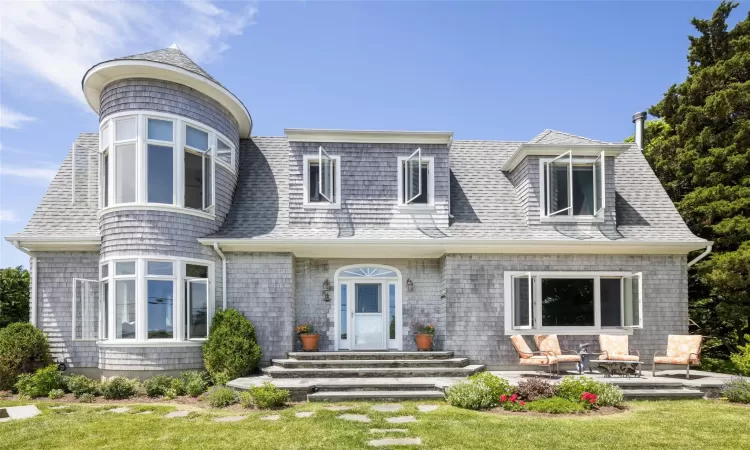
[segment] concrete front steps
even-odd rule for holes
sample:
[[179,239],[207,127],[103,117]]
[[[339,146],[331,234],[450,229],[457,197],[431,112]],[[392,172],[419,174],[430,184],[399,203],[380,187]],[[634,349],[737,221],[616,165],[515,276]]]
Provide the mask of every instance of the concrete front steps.
[[281,384],[286,380],[316,380],[308,392],[307,397],[308,401],[383,400],[389,401],[444,398],[444,393],[441,379],[460,379],[485,369],[483,365],[470,365],[468,358],[454,357],[453,352],[341,351],[343,352],[289,352],[288,358],[272,360],[272,366],[263,369],[264,375],[273,379],[275,384]]
[[635,378],[621,378],[619,379],[610,379],[612,383],[618,385],[623,391],[625,400],[647,400],[652,399],[667,400],[674,399],[674,400],[702,398],[707,394],[699,389],[691,387],[685,386],[681,380],[675,380],[671,379],[659,380],[654,379],[646,380]]

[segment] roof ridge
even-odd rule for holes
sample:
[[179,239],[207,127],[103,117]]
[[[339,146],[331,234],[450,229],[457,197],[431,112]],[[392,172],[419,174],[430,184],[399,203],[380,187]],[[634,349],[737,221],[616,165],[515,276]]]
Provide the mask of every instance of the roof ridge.
[[548,135],[551,132],[562,134],[567,136],[581,139],[599,143],[610,143],[610,142],[598,140],[566,132],[558,130],[550,129],[546,130]]

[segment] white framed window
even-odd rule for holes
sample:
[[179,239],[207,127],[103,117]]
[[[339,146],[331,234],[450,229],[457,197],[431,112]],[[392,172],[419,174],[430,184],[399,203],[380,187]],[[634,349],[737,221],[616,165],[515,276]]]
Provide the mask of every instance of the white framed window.
[[578,220],[583,219],[602,220],[605,206],[606,181],[605,170],[605,157],[603,151],[596,159],[586,158],[576,158],[571,151],[567,151],[554,158],[546,158],[540,159],[540,213],[543,219],[554,220]]
[[132,112],[112,114],[100,124],[100,205],[102,209],[147,209],[173,211],[209,218],[214,218],[216,167],[236,172],[237,162],[236,148],[230,139],[215,130],[193,120],[171,114],[152,112]]
[[603,330],[609,333],[626,332],[633,328],[642,328],[642,273],[614,272],[505,272],[505,323],[506,335],[521,332],[535,333],[596,334]]
[[329,208],[336,209],[340,208],[341,202],[341,162],[339,155],[331,155],[321,146],[317,155],[312,155],[308,154],[303,156],[303,207],[320,208]]
[[100,331],[100,297],[99,280],[73,278],[72,333],[72,339],[84,341],[91,340],[98,340]]
[[[205,339],[210,328],[215,302],[213,293],[214,263],[210,261],[185,258],[144,256],[139,257],[111,258],[101,264],[99,280],[84,280],[90,283],[87,291],[96,293],[97,306],[92,314],[96,315],[96,336],[90,339],[97,339],[104,345],[143,345],[154,344],[177,345],[181,342],[193,341]],[[74,334],[81,336],[80,321],[74,321]],[[81,293],[82,283],[73,281]]]
[[397,175],[398,191],[398,206],[430,207],[434,206],[434,157],[426,156],[422,156],[421,149],[418,149],[409,156],[398,157],[397,162],[398,171]]

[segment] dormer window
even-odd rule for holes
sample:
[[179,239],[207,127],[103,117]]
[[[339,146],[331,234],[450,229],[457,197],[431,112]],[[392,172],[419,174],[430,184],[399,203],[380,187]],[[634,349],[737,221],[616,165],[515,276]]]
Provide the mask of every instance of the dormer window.
[[331,155],[321,146],[317,155],[304,155],[303,160],[303,206],[314,208],[340,208],[341,190],[341,177],[340,156],[336,155]]
[[542,216],[549,219],[568,218],[585,218],[600,219],[605,206],[605,180],[604,151],[596,159],[588,158],[576,158],[570,150],[554,158],[540,160],[540,172]]
[[420,148],[407,157],[398,157],[398,201],[400,206],[412,205],[415,206],[430,206],[434,204],[434,199],[433,195],[434,187],[434,158],[430,157],[422,157]]

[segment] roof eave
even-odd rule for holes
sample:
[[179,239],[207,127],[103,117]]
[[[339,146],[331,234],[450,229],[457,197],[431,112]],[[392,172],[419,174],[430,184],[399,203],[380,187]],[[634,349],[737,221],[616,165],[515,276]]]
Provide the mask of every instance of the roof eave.
[[368,143],[427,144],[450,145],[453,138],[453,132],[447,131],[399,131],[377,130],[352,130],[330,129],[313,129],[285,128],[285,133],[289,142],[350,143]]
[[22,247],[29,251],[98,251],[101,243],[101,237],[88,235],[80,236],[36,236],[12,235],[5,237],[5,240],[18,247]]
[[634,144],[547,144],[523,143],[519,147],[504,164],[500,170],[511,171],[527,156],[556,156],[569,150],[573,151],[575,156],[598,156],[602,151],[607,156],[617,157],[631,148]]

